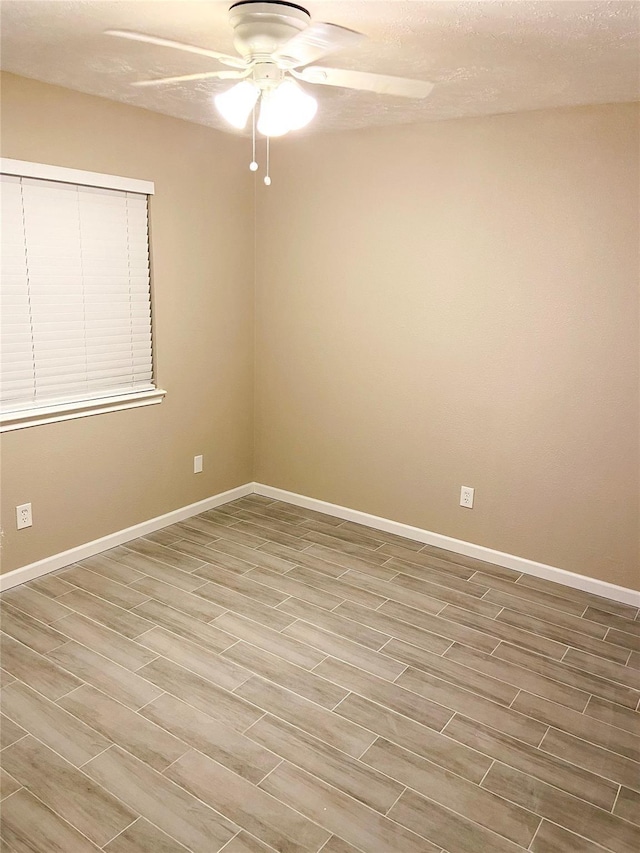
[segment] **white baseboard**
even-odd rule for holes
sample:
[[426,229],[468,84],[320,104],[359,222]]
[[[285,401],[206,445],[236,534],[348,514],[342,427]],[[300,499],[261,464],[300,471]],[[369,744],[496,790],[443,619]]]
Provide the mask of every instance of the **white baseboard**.
[[324,513],[466,556],[478,559],[633,606],[640,607],[640,592],[620,586],[468,542],[356,510],[258,483],[248,483],[243,485],[68,550],[0,575],[0,591],[6,590],[160,529],[187,518],[253,493]]
[[327,514],[440,548],[564,585],[633,606],[640,607],[640,591],[631,589],[489,548],[345,507],[254,482],[254,492],[263,496]]
[[156,531],[162,528],[221,505],[253,493],[254,483],[249,483],[213,496],[92,541],[0,575],[0,592],[77,562],[124,543]]

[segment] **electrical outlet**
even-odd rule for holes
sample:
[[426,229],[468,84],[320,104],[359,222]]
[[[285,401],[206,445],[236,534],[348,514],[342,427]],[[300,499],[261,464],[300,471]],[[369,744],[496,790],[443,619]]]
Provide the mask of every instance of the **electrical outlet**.
[[194,473],[201,473],[203,470],[203,455],[195,455],[194,458],[194,465],[193,469]]
[[474,498],[474,488],[466,486],[462,486],[460,496],[460,506],[467,508],[473,508]]
[[32,525],[32,507],[30,502],[16,507],[16,512],[17,528],[18,530],[33,526]]

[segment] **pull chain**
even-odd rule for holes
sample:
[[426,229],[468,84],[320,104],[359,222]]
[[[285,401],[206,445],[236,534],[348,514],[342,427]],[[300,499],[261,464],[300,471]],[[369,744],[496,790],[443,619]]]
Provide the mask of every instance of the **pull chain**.
[[266,143],[266,174],[264,178],[264,182],[266,186],[271,186],[270,169],[270,137],[267,136]]
[[250,170],[253,172],[257,171],[259,167],[256,158],[256,110],[254,105],[252,112],[252,160],[249,166]]

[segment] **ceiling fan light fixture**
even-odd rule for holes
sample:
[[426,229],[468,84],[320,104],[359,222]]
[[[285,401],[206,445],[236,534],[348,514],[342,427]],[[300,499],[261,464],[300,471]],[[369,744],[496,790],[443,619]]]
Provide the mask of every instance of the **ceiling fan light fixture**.
[[244,129],[248,119],[260,95],[260,89],[251,81],[245,79],[228,90],[216,96],[214,100],[216,108],[225,120],[234,127],[238,129]]
[[300,129],[308,124],[316,114],[317,108],[317,101],[303,90],[294,80],[287,78],[280,83],[275,89],[266,91],[262,93],[260,112],[257,128],[260,133],[266,136],[281,136],[292,130]]

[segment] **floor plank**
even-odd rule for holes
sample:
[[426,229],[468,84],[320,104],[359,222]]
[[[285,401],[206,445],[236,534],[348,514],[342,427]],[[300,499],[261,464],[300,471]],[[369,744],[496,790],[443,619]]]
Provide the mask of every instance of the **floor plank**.
[[105,788],[126,801],[142,816],[194,853],[216,853],[237,833],[237,827],[223,816],[189,793],[183,788],[118,747],[114,746],[84,766],[86,773]]
[[12,852],[47,853],[97,853],[101,849],[75,829],[65,820],[24,788],[5,800],[2,805],[2,821],[0,825],[0,836]]
[[3,751],[3,767],[36,797],[55,812],[63,815],[79,831],[100,847],[133,822],[137,816],[133,809],[89,778],[86,774],[63,759],[30,735]]
[[206,802],[242,828],[278,850],[290,850],[294,853],[305,851],[317,851],[328,839],[330,834],[289,806],[198,752],[192,751],[171,766],[166,774],[200,799]]

